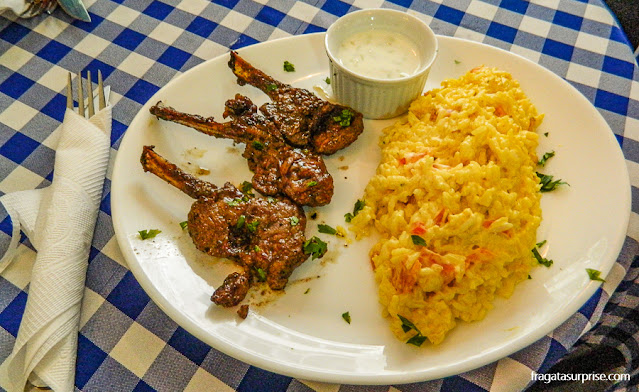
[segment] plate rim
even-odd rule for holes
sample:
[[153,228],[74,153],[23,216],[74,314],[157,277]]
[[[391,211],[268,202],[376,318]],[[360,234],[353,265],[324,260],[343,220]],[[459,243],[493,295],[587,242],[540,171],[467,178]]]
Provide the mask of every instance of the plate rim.
[[[119,144],[113,167],[111,182],[111,212],[113,227],[119,248],[130,270],[143,289],[154,303],[177,324],[208,345],[238,360],[280,374],[296,378],[330,383],[372,385],[385,385],[427,381],[449,376],[457,375],[500,360],[526,347],[545,336],[569,319],[591,298],[600,286],[595,282],[590,282],[581,293],[573,298],[566,318],[550,318],[539,328],[514,340],[511,344],[489,352],[487,356],[489,360],[479,361],[467,361],[464,366],[457,366],[455,372],[446,371],[451,365],[438,371],[428,370],[404,372],[400,371],[386,371],[382,374],[339,373],[332,370],[322,371],[295,366],[288,362],[283,362],[263,354],[259,355],[243,351],[225,341],[215,339],[193,321],[184,315],[164,297],[143,271],[135,256],[131,250],[122,246],[126,242],[127,236],[119,227],[121,211],[117,192],[120,182],[116,175],[123,159],[119,155],[120,148],[128,139],[128,129],[148,107],[162,91],[178,83],[187,74],[229,55],[227,52],[213,58],[209,59],[174,77],[143,104],[129,125]],[[626,213],[624,222],[619,227],[623,234],[615,236],[615,244],[611,246],[611,253],[616,255],[608,271],[601,271],[605,276],[616,262],[626,237],[631,210],[630,184],[626,160],[611,128],[596,106],[567,81],[543,66],[521,55],[498,47],[464,38],[437,35],[438,40],[451,41],[480,46],[484,50],[491,50],[507,56],[513,56],[519,60],[542,71],[545,75],[575,92],[577,97],[591,106],[608,128],[602,132],[617,145],[616,157],[622,159],[625,179],[625,191],[621,197]],[[325,36],[324,32],[278,38],[237,49],[240,54],[256,46],[279,45],[281,41],[296,40],[306,40]],[[522,340],[531,341],[522,347],[516,344]]]

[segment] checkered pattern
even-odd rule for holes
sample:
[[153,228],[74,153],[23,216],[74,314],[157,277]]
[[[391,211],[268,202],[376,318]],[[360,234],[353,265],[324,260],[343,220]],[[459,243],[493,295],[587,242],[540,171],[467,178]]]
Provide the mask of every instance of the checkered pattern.
[[[112,89],[113,119],[112,145],[114,154],[125,130],[143,104],[173,77],[204,61],[240,47],[280,37],[322,31],[343,14],[362,7],[388,7],[423,14],[437,34],[468,38],[508,50],[537,62],[569,81],[599,109],[618,139],[627,160],[632,185],[633,207],[626,243],[607,282],[580,311],[550,335],[531,346],[500,361],[462,375],[418,384],[367,387],[321,384],[270,373],[228,357],[195,338],[168,318],[148,297],[127,268],[114,237],[110,207],[110,175],[107,179],[90,258],[79,338],[76,390],[85,391],[406,391],[452,391],[519,390],[529,383],[531,370],[545,372],[576,344],[599,343],[619,348],[626,357],[632,385],[639,384],[639,261],[632,259],[639,251],[639,146],[639,70],[628,40],[600,0],[547,0],[541,1],[505,0],[394,0],[312,0],[298,1],[272,0],[87,0],[92,23],[75,22],[59,9],[50,16],[24,20],[5,14],[0,17],[0,194],[49,185],[52,175],[56,130],[62,120],[66,71],[101,70]],[[27,298],[29,272],[36,255],[27,240],[22,240],[19,257],[0,278],[0,362],[10,354]],[[9,243],[10,223],[5,211],[0,211],[0,248]],[[578,341],[581,332],[591,330]]]

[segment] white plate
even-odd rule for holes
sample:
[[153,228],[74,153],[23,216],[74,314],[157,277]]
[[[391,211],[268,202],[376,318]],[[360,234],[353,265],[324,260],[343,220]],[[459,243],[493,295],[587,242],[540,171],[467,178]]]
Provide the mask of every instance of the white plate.
[[[590,281],[584,268],[598,269],[605,276],[614,263],[625,237],[630,208],[630,188],[625,162],[613,133],[594,107],[580,93],[550,71],[517,55],[478,43],[439,36],[440,52],[431,72],[426,89],[436,87],[444,78],[457,77],[478,65],[496,66],[512,73],[545,118],[541,131],[539,154],[552,150],[556,152],[543,171],[569,182],[570,186],[542,197],[543,220],[537,239],[548,239],[548,258],[555,260],[552,268],[538,267],[509,300],[497,300],[494,308],[482,322],[460,323],[439,346],[414,347],[399,341],[391,334],[386,320],[382,318],[368,253],[374,239],[361,240],[346,247],[343,240],[320,233],[331,249],[322,260],[309,260],[294,272],[284,295],[258,295],[250,300],[252,313],[242,322],[233,311],[212,305],[208,297],[234,267],[229,261],[218,261],[195,250],[187,233],[181,230],[178,223],[185,220],[192,199],[141,169],[139,158],[143,145],[154,144],[159,153],[183,167],[211,169],[204,178],[220,185],[227,180],[237,184],[252,177],[241,154],[243,146],[199,134],[191,129],[155,119],[147,109],[160,100],[183,111],[221,118],[224,102],[239,92],[262,104],[267,98],[252,86],[239,86],[227,66],[228,54],[208,61],[184,73],[162,88],[142,109],[131,124],[119,148],[112,178],[112,211],[117,240],[134,275],[150,296],[172,319],[201,340],[231,356],[267,370],[299,378],[341,383],[386,384],[421,381],[453,375],[496,361],[537,341],[575,313],[592,295],[600,283]],[[318,221],[308,220],[307,237],[316,234],[317,224],[344,225],[343,215],[350,210],[377,166],[379,155],[377,141],[381,129],[394,121],[366,121],[364,134],[350,147],[325,160],[335,180],[335,195],[331,204],[318,210]],[[267,42],[242,49],[240,55],[279,80],[301,87],[325,86],[328,68],[323,46],[324,34],[311,34]],[[137,231],[145,229],[163,230],[154,240],[140,241]],[[286,59],[295,65],[296,73],[283,72],[282,65]],[[348,310],[353,322],[349,325],[340,316]]]

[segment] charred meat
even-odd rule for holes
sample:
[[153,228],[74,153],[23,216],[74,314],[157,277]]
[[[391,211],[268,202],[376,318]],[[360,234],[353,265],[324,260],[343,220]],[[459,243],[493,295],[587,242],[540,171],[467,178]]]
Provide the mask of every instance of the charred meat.
[[243,270],[229,275],[213,294],[211,299],[214,303],[226,307],[235,306],[244,299],[253,281],[265,281],[272,290],[280,290],[284,288],[292,271],[309,257],[304,251],[306,218],[302,208],[285,197],[273,198],[249,197],[230,183],[226,183],[223,187],[219,187],[190,175],[162,157],[153,150],[154,146],[145,146],[140,160],[145,171],[151,172],[196,200],[192,205],[187,220],[189,233],[196,248],[210,255],[234,260]]
[[348,146],[357,139],[363,130],[363,115],[348,107],[327,102],[322,100],[308,90],[293,87],[278,81],[256,68],[239,56],[236,51],[232,51],[228,65],[236,76],[240,85],[250,84],[268,95],[272,102],[261,105],[260,110],[269,120],[273,122],[287,142],[293,146],[309,148],[318,153],[329,155]]
[[249,99],[238,94],[235,98],[226,102],[225,116],[232,119],[227,122],[217,122],[211,117],[204,117],[180,112],[159,102],[150,109],[151,113],[159,118],[181,124],[215,137],[231,139],[246,146],[243,155],[247,160],[249,168],[254,174],[252,181],[254,188],[264,195],[273,196],[284,194],[299,205],[320,206],[330,203],[334,191],[333,181],[321,156],[311,150],[293,147],[285,142],[276,126],[257,111],[256,107]]

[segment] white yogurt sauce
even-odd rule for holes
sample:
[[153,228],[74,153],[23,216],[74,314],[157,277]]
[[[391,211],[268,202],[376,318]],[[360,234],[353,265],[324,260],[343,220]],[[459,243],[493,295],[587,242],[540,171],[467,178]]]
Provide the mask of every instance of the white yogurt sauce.
[[359,74],[370,77],[384,79],[393,79],[412,75],[417,71],[420,65],[420,61],[417,49],[413,43],[402,34],[385,30],[370,30],[353,34],[342,42],[337,52],[337,56],[344,67]]

